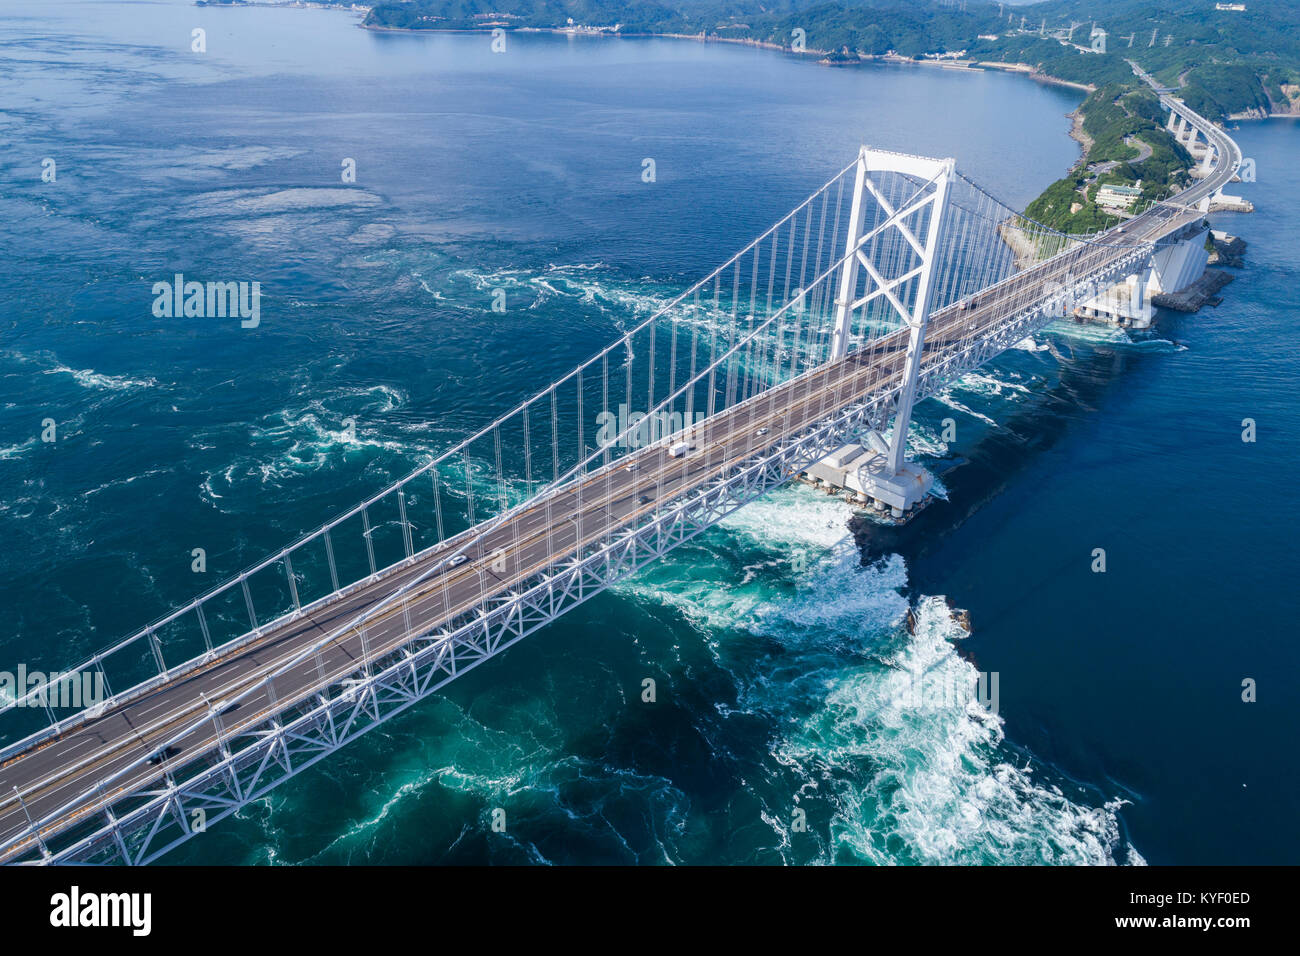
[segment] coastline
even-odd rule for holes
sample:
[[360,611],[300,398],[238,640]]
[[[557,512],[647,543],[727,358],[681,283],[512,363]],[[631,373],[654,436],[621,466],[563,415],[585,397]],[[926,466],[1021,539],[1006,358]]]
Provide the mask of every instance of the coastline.
[[[638,39],[653,38],[740,45],[804,57],[816,57],[816,64],[833,67],[851,67],[864,63],[882,63],[943,69],[952,72],[979,73],[991,69],[1017,74],[1040,83],[1074,89],[1087,95],[1096,91],[1097,86],[1065,80],[1043,72],[1028,64],[954,59],[913,59],[895,54],[870,55],[857,54],[855,59],[829,59],[835,52],[811,48],[796,52],[780,44],[749,38],[730,38],[704,34],[618,33],[608,30],[577,27],[515,27],[512,32],[531,33],[616,39]],[[1080,146],[1080,155],[1065,174],[1087,162],[1095,141],[1082,129],[1086,117],[1080,105],[1065,115],[1072,121],[1067,135]],[[487,34],[497,25],[485,25],[481,28],[414,29],[370,25],[362,22],[357,25],[364,29],[398,33]]]
[[[857,63],[878,62],[945,69],[956,72],[982,72],[990,69],[1020,74],[1041,83],[1073,89],[1090,94],[1098,88],[1095,84],[1070,81],[1044,72],[1029,64],[952,58],[936,59],[914,59],[896,54],[856,54],[856,60],[829,59],[841,55],[836,51],[810,48],[796,52],[783,44],[749,38],[736,38],[705,34],[648,33],[622,33],[608,29],[576,26],[556,27],[511,26],[504,22],[485,23],[482,27],[457,27],[418,29],[367,24],[363,19],[357,27],[378,32],[417,34],[421,33],[462,34],[490,33],[494,29],[506,27],[510,32],[631,39],[654,38],[747,46],[800,56],[819,57],[815,62],[827,66],[851,66]],[[212,3],[207,0],[195,0],[195,6],[253,6],[335,10],[367,16],[372,7],[360,4],[347,6],[310,0],[237,0],[232,4]],[[1232,122],[1261,119],[1300,118],[1300,99],[1290,112],[1254,110],[1226,114],[1225,121]],[[1087,143],[1073,132],[1069,134],[1087,148]]]
[[[1095,85],[1072,82],[1043,72],[1028,64],[954,59],[914,59],[894,54],[856,54],[857,60],[829,60],[837,51],[809,48],[797,52],[784,45],[751,38],[734,38],[703,34],[651,33],[627,33],[598,29],[571,27],[512,27],[510,32],[533,33],[615,39],[639,39],[650,38],[684,40],[702,43],[715,43],[745,46],[786,53],[801,57],[819,57],[815,61],[820,65],[844,67],[870,62],[947,69],[952,71],[977,73],[989,69],[1021,74],[1038,82],[1071,88],[1089,93],[1095,91]],[[363,22],[358,24],[359,28],[380,32],[404,33],[475,34],[489,33],[502,24],[485,25],[481,28],[439,28],[415,29],[372,25]],[[250,5],[285,6],[307,6],[306,3],[271,3],[265,2]]]
[[[835,51],[812,49],[795,51],[784,45],[758,39],[700,34],[654,33],[622,33],[608,29],[579,26],[553,27],[510,27],[510,32],[616,39],[666,39],[745,46],[803,57],[812,57],[821,66],[850,67],[863,63],[883,63],[944,69],[953,72],[979,73],[991,69],[1017,74],[1047,85],[1059,86],[1090,94],[1096,91],[1096,85],[1069,81],[1046,73],[1028,64],[948,58],[940,59],[914,59],[894,54],[856,54],[855,58],[840,59]],[[1065,175],[1085,164],[1095,144],[1083,127],[1086,117],[1081,104],[1066,115],[1071,122],[1067,135],[1080,146],[1080,154]],[[507,24],[487,22],[480,27],[460,27],[417,29],[367,24],[364,19],[356,25],[363,29],[391,33],[487,34]],[[249,5],[286,6],[317,6],[310,0],[292,0],[282,3],[255,0]],[[349,12],[368,12],[368,8],[355,8]],[[1235,118],[1265,118],[1243,115]],[[1270,114],[1280,116],[1300,114]]]
[[1252,110],[1239,113],[1228,114],[1227,119],[1236,122],[1252,120],[1285,119],[1300,119],[1300,108],[1292,112],[1271,112],[1265,113],[1260,110]]
[[1068,115],[1071,120],[1071,128],[1068,135],[1081,146],[1081,154],[1076,166],[1086,160],[1091,151],[1095,141],[1084,131],[1083,127],[1086,117],[1081,105]]
[[[978,73],[990,69],[1021,75],[1040,83],[1073,89],[1086,93],[1094,92],[1097,86],[1069,81],[1041,71],[1029,64],[957,59],[914,59],[894,54],[857,54],[857,60],[831,60],[837,51],[809,48],[803,51],[795,51],[781,44],[750,38],[733,38],[707,34],[649,33],[617,33],[606,29],[578,27],[511,27],[511,32],[617,39],[669,39],[745,46],[804,57],[817,57],[816,64],[835,67],[849,67],[862,63],[879,63],[944,69],[954,72]],[[417,29],[367,24],[363,19],[356,26],[369,31],[405,34],[434,33],[439,34],[486,34],[499,27],[500,23],[486,24],[481,28],[462,27]],[[332,9],[366,16],[371,8],[367,6],[346,7],[307,0],[241,0],[240,6],[288,7],[306,9]],[[1091,139],[1081,132],[1082,115],[1076,111],[1066,114],[1075,120],[1069,135],[1082,145],[1084,157],[1091,146]],[[202,0],[196,0],[196,5],[205,5]]]
[[1097,88],[1094,84],[1083,84],[1062,79],[1043,72],[1027,64],[1012,64],[995,61],[975,61],[976,66],[1024,74],[1030,78],[1042,83],[1067,87],[1089,93],[1095,92]]
[[[707,34],[647,33],[623,33],[606,29],[576,26],[556,27],[508,27],[512,32],[611,38],[660,38],[747,46],[804,56],[816,56],[818,64],[832,66],[852,66],[853,60],[830,60],[838,51],[810,48],[797,52],[782,44],[750,38],[733,38]],[[1096,91],[1096,85],[1069,81],[1041,71],[1030,64],[956,59],[915,59],[892,53],[880,54],[859,54],[856,62],[881,62],[946,69],[961,72],[980,72],[991,69],[1022,74],[1042,83],[1070,88],[1089,93]],[[372,7],[361,5],[345,6],[311,0],[238,0],[230,4],[216,4],[201,0],[194,0],[197,6],[256,6],[313,9],[329,9],[368,15]],[[373,25],[363,21],[357,24],[362,29],[383,32],[416,34],[423,33],[457,34],[490,33],[493,29],[510,26],[503,22],[484,23],[483,27],[462,27],[418,29]]]

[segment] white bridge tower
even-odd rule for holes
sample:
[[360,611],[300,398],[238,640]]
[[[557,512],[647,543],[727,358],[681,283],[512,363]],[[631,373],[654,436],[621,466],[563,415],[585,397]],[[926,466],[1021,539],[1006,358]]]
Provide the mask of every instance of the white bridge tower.
[[[866,326],[896,316],[909,331],[902,383],[896,401],[892,434],[888,442],[874,429],[866,435],[866,447],[849,444],[809,470],[809,476],[849,490],[881,510],[887,508],[898,518],[924,498],[933,481],[927,471],[905,459],[907,434],[915,400],[927,322],[933,298],[937,254],[948,195],[955,173],[955,160],[925,158],[863,147],[858,157],[851,212],[838,284],[831,361],[846,357]],[[897,183],[909,184],[900,201]],[[872,227],[867,228],[868,210],[874,210]]]

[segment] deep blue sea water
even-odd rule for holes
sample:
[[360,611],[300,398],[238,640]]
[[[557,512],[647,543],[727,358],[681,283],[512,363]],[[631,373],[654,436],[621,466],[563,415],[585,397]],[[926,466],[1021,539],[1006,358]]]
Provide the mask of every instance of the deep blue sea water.
[[[501,55],[481,36],[411,36],[361,31],[347,12],[260,8],[206,10],[181,1],[3,3],[0,38],[0,534],[0,667],[75,662],[382,487],[571,367],[734,252],[847,163],[860,143],[947,157],[1010,203],[1023,206],[1077,157],[1065,117],[1081,95],[1010,76],[880,66],[846,70],[735,46],[514,35]],[[801,488],[784,488],[294,780],[167,858],[199,863],[676,862],[687,863],[1294,862],[1298,855],[1293,561],[1297,398],[1295,255],[1300,199],[1296,124],[1267,121],[1236,132],[1260,179],[1238,188],[1260,211],[1213,218],[1252,246],[1221,307],[1177,318],[1140,340],[1100,331],[1053,328],[919,408],[912,450],[939,472],[947,498],[898,536],[877,529],[860,551],[848,506]],[[175,274],[262,282],[262,322],[154,318],[152,284]],[[968,685],[977,670],[999,673],[999,708],[903,704],[914,675]],[[192,547],[208,550],[208,575],[190,572]],[[1259,703],[1241,703],[1242,679],[1258,680]],[[1108,573],[1090,573],[1094,547],[1107,549]],[[192,28],[207,29],[207,53],[190,52]],[[644,677],[658,681],[658,702],[640,703]],[[1258,420],[1259,441],[1240,441],[1244,417]],[[356,159],[357,184],[340,182],[342,159]],[[490,832],[494,807],[507,809],[507,833]],[[58,442],[39,441],[44,418],[58,421]],[[641,182],[643,158],[656,159],[657,183]],[[506,314],[488,309],[496,288],[507,290]],[[943,599],[971,611],[968,634]],[[57,161],[57,181],[40,182],[44,158]],[[808,832],[791,827],[794,806],[807,810]]]

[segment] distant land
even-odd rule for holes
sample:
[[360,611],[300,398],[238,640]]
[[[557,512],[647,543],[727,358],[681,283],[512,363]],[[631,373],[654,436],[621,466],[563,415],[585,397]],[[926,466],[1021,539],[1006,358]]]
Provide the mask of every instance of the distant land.
[[[1216,9],[1215,0],[1055,0],[1019,6],[974,0],[858,0],[846,3],[807,3],[800,0],[679,0],[675,4],[648,0],[399,0],[374,4],[365,18],[366,26],[416,30],[570,29],[631,35],[659,34],[759,42],[795,52],[848,59],[891,56],[908,59],[947,58],[1027,66],[1046,76],[1096,88],[1109,83],[1132,83],[1127,57],[1169,85],[1182,87],[1182,96],[1194,110],[1214,120],[1273,113],[1300,114],[1300,4],[1250,0],[1242,11]],[[1093,26],[1106,34],[1094,42]],[[800,51],[795,30],[804,31]],[[1096,41],[1105,52],[1091,52]]]
[[[1140,185],[1143,200],[1165,195],[1186,185],[1192,157],[1164,128],[1157,96],[1133,75],[1128,59],[1136,62],[1203,116],[1220,123],[1276,115],[1300,115],[1300,5],[1272,0],[1220,3],[1215,0],[1055,0],[1017,4],[970,0],[851,0],[839,3],[792,0],[382,0],[369,8],[362,25],[374,29],[448,31],[547,30],[622,37],[653,35],[752,44],[814,57],[833,66],[872,60],[923,63],[958,68],[1013,69],[1040,80],[1075,85],[1091,94],[1077,112],[1073,134],[1084,148],[1079,164],[1028,207],[1030,215],[1067,232],[1089,232],[1103,226],[1108,217],[1093,201],[1101,185]],[[320,0],[312,5],[360,6],[347,0]]]

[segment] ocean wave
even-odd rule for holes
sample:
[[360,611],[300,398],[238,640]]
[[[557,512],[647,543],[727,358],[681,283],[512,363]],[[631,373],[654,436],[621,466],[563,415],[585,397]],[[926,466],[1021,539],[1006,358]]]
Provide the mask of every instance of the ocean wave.
[[[127,375],[113,375],[89,369],[75,369],[60,362],[55,353],[49,350],[40,350],[30,354],[12,350],[0,351],[0,360],[10,361],[18,365],[44,365],[40,373],[47,375],[68,375],[79,385],[87,389],[110,391],[121,391],[157,387],[159,382],[152,377],[134,378]],[[15,371],[14,375],[24,374]]]
[[[845,858],[880,864],[907,862],[927,864],[1112,864],[1121,840],[1116,800],[1095,808],[1073,802],[1056,786],[1036,779],[1034,770],[1007,759],[1001,719],[975,697],[974,688],[980,677],[974,665],[957,654],[953,643],[966,636],[941,597],[920,600],[912,632],[900,645],[871,664],[845,669],[831,678],[824,701],[778,744],[776,758],[833,795],[830,862]],[[955,689],[918,701],[918,677],[928,686]]]
[[[559,717],[544,698],[510,702],[499,712],[492,701],[468,709],[443,696],[419,718],[429,731],[402,738],[384,737],[387,746],[400,742],[400,751],[390,753],[383,774],[375,774],[358,811],[341,820],[334,837],[310,858],[316,862],[350,858],[355,854],[370,855],[390,841],[407,843],[406,833],[427,810],[427,795],[438,790],[471,796],[477,820],[462,827],[459,836],[438,852],[454,855],[461,838],[471,833],[492,833],[496,853],[505,852],[505,859],[543,864],[554,862],[539,846],[522,836],[515,821],[527,816],[535,833],[562,829],[624,862],[681,862],[668,837],[680,829],[689,800],[669,779],[569,753]],[[651,844],[633,846],[621,829],[626,805],[650,817]],[[505,830],[493,832],[492,812],[500,807],[507,814]],[[493,720],[477,716],[480,707],[493,714]],[[276,808],[276,812],[293,812],[288,804]]]
[[620,317],[649,315],[663,307],[669,301],[663,289],[628,283],[617,279],[603,281],[599,276],[607,267],[600,263],[580,265],[549,265],[542,271],[511,268],[488,270],[466,268],[453,271],[450,278],[466,283],[477,292],[493,292],[498,289],[505,290],[508,298],[512,292],[525,294],[531,300],[525,308],[533,309],[553,299],[570,299],[595,308],[600,312]]
[[[212,191],[200,194],[192,199],[186,209],[172,211],[172,215],[189,218],[205,218],[211,216],[230,217],[233,213],[244,217],[271,216],[278,214],[335,210],[341,208],[372,208],[383,203],[382,198],[364,189],[335,187],[295,187],[269,191],[242,189]],[[245,219],[243,226],[250,225]]]
[[[382,385],[336,389],[327,396],[310,398],[303,407],[281,409],[249,427],[248,443],[252,451],[207,474],[200,486],[203,496],[211,501],[225,497],[229,490],[245,483],[278,488],[300,475],[317,472],[337,462],[338,456],[357,451],[380,451],[406,459],[428,458],[434,448],[416,439],[399,439],[377,433],[365,426],[367,422],[405,406],[408,397],[398,388]],[[191,448],[223,447],[221,437],[202,433],[191,438]],[[403,431],[416,436],[421,429],[409,427]],[[304,384],[300,392],[315,391],[315,386]]]
[[0,460],[12,460],[23,456],[27,451],[35,446],[37,441],[36,437],[32,437],[20,443],[7,446],[0,446]]
[[976,419],[994,428],[999,427],[998,423],[988,415],[981,413],[958,401],[951,395],[951,386],[933,396],[933,400],[951,409]]
[[[803,488],[786,488],[728,518],[707,538],[714,550],[674,576],[643,575],[624,587],[640,597],[670,604],[709,636],[716,658],[736,679],[740,711],[768,716],[777,732],[770,756],[797,784],[792,800],[823,799],[830,807],[829,837],[820,862],[1008,863],[1113,864],[1121,841],[1116,800],[1098,807],[1076,803],[1011,755],[1004,743],[1002,720],[968,694],[955,693],[921,708],[906,696],[920,674],[956,689],[970,688],[980,679],[976,668],[957,653],[953,644],[966,636],[940,597],[919,598],[909,632],[906,564],[897,554],[865,567],[844,525],[850,506]],[[726,583],[724,539],[738,533],[764,548],[765,559],[746,562],[740,584]],[[738,631],[762,636],[787,652],[767,658],[737,659],[727,654],[723,635]],[[790,852],[789,806],[767,805],[763,813],[784,858]],[[721,579],[695,585],[701,562],[710,559],[725,571]],[[804,548],[811,552],[806,563],[789,560]],[[1141,861],[1130,847],[1129,862]]]
[[1081,323],[1058,318],[1046,327],[1046,331],[1067,340],[1093,345],[1101,345],[1141,351],[1174,352],[1185,351],[1187,346],[1162,337],[1155,331],[1135,331],[1097,323]]
[[70,374],[76,382],[86,388],[106,390],[124,390],[140,388],[149,388],[157,386],[158,382],[154,378],[136,379],[125,376],[117,376],[100,373],[87,369],[78,370],[61,365],[57,367],[45,370],[43,374]]
[[907,437],[907,449],[908,457],[913,458],[924,457],[937,458],[946,456],[949,450],[949,446],[935,429],[921,422],[915,420],[909,425]]
[[1024,338],[1011,346],[1011,349],[1033,353],[1048,351],[1050,347],[1045,343],[1040,343],[1031,335]]
[[124,478],[114,479],[82,493],[85,498],[114,488],[125,487],[137,481],[151,477],[170,474],[170,470],[151,469],[137,474],[128,476]]
[[1031,390],[1025,385],[1002,378],[988,371],[968,372],[952,384],[952,388],[973,393],[989,398],[1007,399],[1010,397],[1030,394]]

